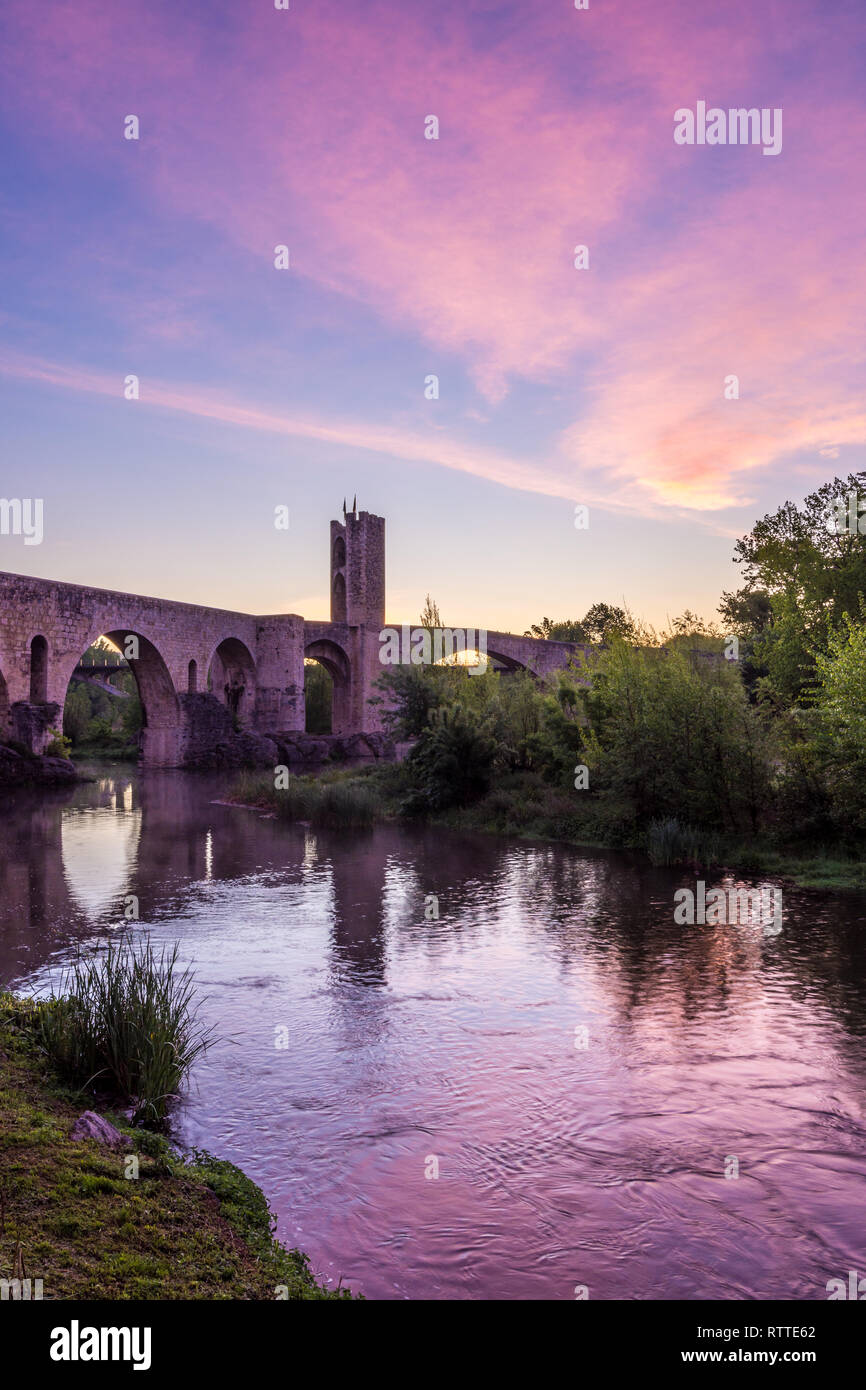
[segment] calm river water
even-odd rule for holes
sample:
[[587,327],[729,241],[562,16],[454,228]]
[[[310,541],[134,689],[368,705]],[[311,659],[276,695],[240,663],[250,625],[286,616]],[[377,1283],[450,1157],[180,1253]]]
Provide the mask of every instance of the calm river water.
[[0,802],[0,983],[44,988],[78,946],[121,931],[127,894],[139,898],[137,932],[179,947],[196,969],[203,1015],[225,1038],[198,1067],[175,1121],[182,1140],[234,1160],[262,1186],[278,1216],[279,1237],[308,1251],[315,1271],[375,1298],[573,1298],[579,1285],[593,1298],[827,1298],[826,1281],[866,1270],[866,898],[786,892],[783,931],[774,937],[748,927],[674,926],[672,893],[689,878],[630,857],[422,829],[322,834],[215,803],[229,780],[111,768],[72,792],[6,794]]

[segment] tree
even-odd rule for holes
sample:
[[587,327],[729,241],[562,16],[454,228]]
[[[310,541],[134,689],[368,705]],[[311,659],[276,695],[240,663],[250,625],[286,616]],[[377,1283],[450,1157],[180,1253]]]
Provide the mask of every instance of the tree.
[[440,707],[432,711],[429,725],[408,759],[417,788],[406,810],[440,810],[452,806],[467,805],[481,797],[489,789],[498,750],[492,716],[455,702]]
[[673,636],[682,637],[707,636],[714,637],[720,636],[714,623],[708,623],[692,610],[686,609],[682,614],[672,620],[671,627]]
[[756,523],[751,532],[736,543],[734,561],[742,565],[747,584],[735,594],[722,597],[731,612],[741,612],[751,599],[759,611],[765,594],[772,608],[755,637],[755,658],[766,666],[769,684],[789,702],[807,700],[815,682],[817,656],[828,651],[832,634],[839,631],[845,614],[858,612],[862,595],[866,594],[866,535],[861,530],[857,500],[866,498],[866,472],[829,482],[808,496],[800,508],[790,501]]
[[735,592],[723,592],[717,611],[720,615],[727,632],[738,636],[746,640],[759,634],[772,625],[773,619],[773,609],[771,596],[765,589],[744,587]]
[[79,745],[86,735],[91,721],[91,705],[86,692],[82,687],[84,683],[79,681],[72,681],[66,699],[63,712],[63,734],[70,740],[72,745]]
[[585,738],[591,785],[621,804],[635,827],[644,826],[651,817],[670,816],[704,827],[733,831],[756,830],[769,797],[772,763],[768,728],[761,712],[750,706],[737,670],[725,661],[703,659],[681,646],[636,649],[615,633],[607,650],[600,654],[593,670],[591,686],[580,691],[587,719]]
[[815,741],[825,773],[827,791],[838,823],[842,829],[866,830],[866,628],[862,612],[859,624],[846,615],[840,630],[830,636],[827,652],[816,656],[817,689],[816,694],[817,715]]
[[[127,743],[135,745],[138,741],[143,724],[143,710],[139,695],[136,687],[130,694],[128,699],[123,702],[121,714],[121,726],[124,738]],[[134,684],[134,677],[130,674],[130,679]]]
[[305,689],[305,731],[312,734],[328,734],[332,732],[332,715],[333,681],[331,675],[321,663],[310,659],[305,659],[304,667]]
[[533,624],[524,632],[524,636],[547,640],[570,641],[584,643],[587,639],[582,624],[570,619],[555,622],[545,616],[539,624]]
[[444,625],[442,621],[437,603],[432,601],[429,592],[426,597],[425,605],[420,615],[420,625],[425,628],[430,629],[441,629]]
[[591,606],[581,621],[568,620],[554,621],[545,616],[539,624],[534,624],[524,632],[524,636],[556,641],[570,641],[583,644],[606,642],[616,632],[630,640],[636,640],[638,636],[638,626],[628,611],[620,607],[597,601]]
[[757,654],[756,649],[764,633],[772,627],[774,619],[772,598],[766,590],[743,588],[733,593],[723,592],[717,611],[721,615],[725,637],[736,636],[740,644],[739,656],[740,668],[744,684],[752,701],[756,700],[761,689],[766,687],[770,669]]
[[586,641],[602,643],[609,642],[615,633],[628,641],[635,640],[637,633],[637,626],[630,613],[621,607],[601,602],[592,605],[582,620],[582,626],[587,635]]

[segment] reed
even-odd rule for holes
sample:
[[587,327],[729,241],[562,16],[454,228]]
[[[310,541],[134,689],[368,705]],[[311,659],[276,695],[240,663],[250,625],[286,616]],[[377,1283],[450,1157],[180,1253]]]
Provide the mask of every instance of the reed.
[[115,1094],[132,1104],[135,1124],[158,1126],[164,1121],[169,1101],[177,1095],[194,1061],[213,1043],[213,1030],[198,1023],[194,1001],[194,978],[190,968],[179,969],[177,945],[158,954],[149,942],[142,946],[123,941],[110,944],[103,957],[80,958],[64,975],[61,990],[37,1007],[33,1021],[39,1041],[60,1073],[70,1082]]
[[650,823],[647,833],[647,851],[652,862],[658,866],[670,866],[682,864],[711,864],[717,861],[719,852],[717,838],[689,824],[685,824],[675,817],[655,819]]
[[313,825],[332,828],[369,826],[381,817],[383,808],[374,788],[363,778],[344,778],[328,781],[289,775],[286,786],[276,788],[271,777],[247,774],[238,779],[232,790],[232,797],[235,801],[270,807],[282,818],[293,821],[308,821]]

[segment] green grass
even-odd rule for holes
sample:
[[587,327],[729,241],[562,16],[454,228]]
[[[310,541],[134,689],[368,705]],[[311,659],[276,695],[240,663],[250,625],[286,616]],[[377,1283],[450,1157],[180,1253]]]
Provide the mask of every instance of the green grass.
[[783,849],[753,841],[747,844],[733,844],[723,848],[721,855],[724,867],[754,876],[759,874],[786,879],[800,887],[834,891],[866,891],[866,861],[840,853],[838,847],[824,847],[810,854],[796,848]]
[[[162,1135],[131,1127],[117,1114],[106,1115],[123,1133],[124,1150],[114,1153],[91,1140],[72,1140],[70,1130],[84,1106],[63,1084],[39,1046],[32,1027],[33,1005],[0,993],[0,1277],[11,1278],[19,1246],[28,1279],[42,1279],[44,1299],[108,1299],[305,1300],[351,1297],[347,1290],[330,1290],[317,1283],[302,1252],[286,1249],[273,1238],[273,1219],[263,1193],[235,1166],[201,1151],[179,1156]],[[138,1161],[138,1177],[126,1177],[132,1156]]]
[[150,943],[132,945],[124,941],[110,943],[104,955],[81,957],[65,974],[60,993],[34,1006],[30,1022],[36,1038],[63,1078],[85,1089],[94,1086],[134,1105],[134,1120],[142,1125],[163,1123],[170,1100],[177,1095],[194,1061],[212,1042],[212,1033],[198,1024],[193,1003],[194,982],[190,969],[178,969],[178,947],[157,954]]

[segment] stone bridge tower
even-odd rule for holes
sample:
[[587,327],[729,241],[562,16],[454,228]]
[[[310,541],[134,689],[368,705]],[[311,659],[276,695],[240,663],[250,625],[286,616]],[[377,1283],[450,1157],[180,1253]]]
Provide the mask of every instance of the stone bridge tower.
[[322,662],[333,678],[332,731],[336,734],[378,731],[381,725],[377,684],[382,675],[379,635],[385,621],[385,519],[358,509],[354,501],[350,512],[343,505],[343,522],[332,521],[330,527],[330,621],[305,623],[305,656]]
[[358,513],[354,503],[352,511],[347,513],[344,501],[343,513],[344,522],[331,521],[331,621],[354,627],[375,627],[378,631],[384,625],[385,607],[385,564],[384,551],[385,519],[364,511]]

